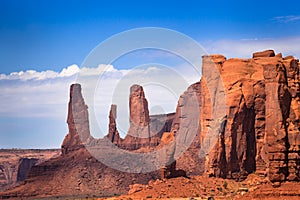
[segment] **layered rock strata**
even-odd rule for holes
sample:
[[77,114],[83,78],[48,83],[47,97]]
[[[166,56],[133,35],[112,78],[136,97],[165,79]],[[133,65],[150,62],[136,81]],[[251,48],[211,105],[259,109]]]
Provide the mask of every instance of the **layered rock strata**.
[[19,149],[0,149],[0,191],[1,191],[14,186],[25,180],[32,166],[40,164],[51,158],[59,156],[60,152],[60,149],[46,150],[41,150]]
[[[209,59],[218,67],[226,93],[226,103],[228,107],[226,110],[226,118],[222,121],[224,126],[220,127],[218,139],[212,150],[209,154],[206,166],[206,171],[209,175],[230,178],[241,179],[253,172],[257,172],[263,176],[267,176],[272,182],[279,182],[287,180],[299,180],[299,148],[300,143],[299,136],[299,107],[300,103],[299,94],[299,60],[292,57],[284,58],[275,55],[274,51],[266,51],[253,54],[253,59],[216,59],[221,57],[211,56],[206,59]],[[201,120],[209,119],[208,114],[204,113]],[[209,67],[204,63],[203,68]],[[205,136],[205,130],[201,134]],[[212,100],[211,104],[217,103]]]

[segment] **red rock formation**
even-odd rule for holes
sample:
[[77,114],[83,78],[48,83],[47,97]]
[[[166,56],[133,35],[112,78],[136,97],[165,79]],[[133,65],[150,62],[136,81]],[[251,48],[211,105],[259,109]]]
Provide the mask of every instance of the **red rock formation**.
[[148,107],[148,103],[145,96],[142,86],[138,85],[133,85],[130,89],[129,105],[130,111],[130,126],[127,134],[125,138],[122,143],[122,148],[130,150],[134,150],[138,149],[142,147],[153,147],[158,145],[160,139],[155,133],[151,133],[150,128],[150,120]]
[[[71,86],[68,119],[69,132],[63,142],[61,155],[31,168],[26,180],[18,186],[0,194],[0,199],[12,197],[19,198],[38,198],[58,196],[65,197],[77,197],[112,196],[118,194],[123,194],[127,192],[130,184],[139,183],[146,184],[149,180],[159,178],[159,175],[157,171],[146,173],[130,173],[122,172],[105,165],[92,156],[86,148],[95,145],[96,149],[109,158],[109,154],[112,149],[106,149],[100,145],[108,142],[103,139],[95,139],[90,136],[88,112],[81,93],[81,87],[78,83]],[[110,114],[110,133],[107,137],[114,136],[111,141],[116,141],[117,130],[115,124],[115,116],[116,108],[113,104]],[[122,162],[125,158],[121,156],[116,162]],[[140,143],[136,143],[132,145],[140,145]],[[146,143],[141,143],[141,146]],[[144,96],[142,91],[141,95]]]
[[84,142],[86,142],[90,136],[89,122],[88,113],[88,108],[84,101],[81,91],[81,85],[79,84],[72,84],[70,90],[70,100],[68,106],[68,116],[67,120],[69,131],[69,132],[66,136],[62,144],[62,153],[65,154],[71,151],[82,148],[84,144]]
[[[219,132],[218,140],[208,157],[208,161],[206,165],[206,171],[209,175],[240,179],[245,177],[248,174],[256,171],[262,175],[267,175],[272,182],[299,179],[299,168],[297,162],[299,162],[299,151],[298,147],[300,143],[299,136],[299,61],[292,58],[288,59],[282,59],[282,57],[274,57],[274,52],[270,51],[265,52],[254,54],[253,59],[232,59],[220,61],[214,56],[210,57],[220,71],[221,77],[226,91],[227,115]],[[210,68],[203,62],[203,70]],[[200,121],[204,121],[208,118],[204,115]],[[200,138],[207,136],[204,131],[200,133],[205,135]],[[213,98],[210,104],[215,104]],[[206,109],[205,105],[201,105]]]
[[[194,84],[193,84],[187,88],[187,89],[179,98],[176,110],[175,118],[172,124],[171,132],[173,132],[178,135],[178,131],[185,128],[185,121],[189,121],[192,120],[191,117],[193,113],[197,114],[198,116],[200,109],[200,97],[201,99],[200,83],[198,82]],[[189,127],[189,129],[193,132],[197,134],[199,131],[198,123],[195,123],[193,127]],[[190,118],[186,117],[189,116]]]
[[[138,126],[143,128],[148,126],[150,121],[148,107],[148,103],[145,97],[145,95],[142,86],[138,85],[132,85],[130,89],[129,105],[130,109],[130,121],[131,125],[133,125]],[[144,133],[140,133],[142,134],[141,136],[147,137],[150,135],[147,133],[145,133],[146,135],[143,135]]]
[[108,135],[106,136],[112,143],[117,145],[121,143],[121,139],[119,135],[119,133],[117,129],[116,121],[117,115],[117,105],[112,104],[111,107],[109,117],[109,127],[108,131],[109,131]]
[[176,141],[176,155],[175,153],[177,169],[186,171],[187,175],[199,175],[203,173],[203,160],[200,156],[200,132],[199,117],[201,102],[201,90],[199,81],[198,82],[188,87],[186,91],[181,95],[177,105],[175,117],[172,124],[171,132],[175,135]]
[[[192,85],[180,96],[175,115],[169,115],[162,129],[158,128],[163,122],[162,115],[149,117],[148,104],[142,87],[138,85],[133,85],[130,90],[130,127],[124,140],[120,139],[116,126],[116,106],[111,105],[109,131],[107,138],[116,145],[110,145],[116,148],[120,147],[127,150],[143,153],[162,149],[165,145],[173,144],[161,151],[161,158],[166,168],[162,170],[161,176],[166,178],[181,170],[185,171],[189,175],[201,174],[204,170],[207,175],[226,178],[243,179],[250,173],[257,172],[260,176],[267,177],[273,182],[281,182],[287,180],[296,181],[300,180],[300,76],[299,72],[300,64],[298,60],[291,56],[283,58],[279,55],[275,56],[274,51],[266,51],[253,54],[253,59],[227,59],[221,55],[203,56],[203,76],[200,82]],[[25,182],[19,186],[5,193],[1,193],[0,197],[45,197],[61,195],[92,195],[103,196],[124,193],[128,190],[130,184],[137,183],[145,183],[152,179],[158,178],[158,172],[143,174],[132,174],[119,171],[103,164],[95,159],[86,148],[84,144],[102,152],[105,158],[111,159],[111,146],[101,146],[108,139],[95,139],[90,136],[88,112],[81,93],[81,87],[78,83],[71,86],[68,119],[69,132],[62,145],[62,155],[32,167]],[[122,164],[131,159],[122,155],[115,158],[114,162]],[[0,165],[0,181],[5,178],[3,174],[4,168]],[[136,160],[134,167],[140,168],[140,160]],[[154,160],[150,160],[147,164],[157,166]],[[175,158],[177,163],[171,162]]]
[[300,157],[300,103],[300,65],[299,60],[292,58],[284,61],[284,65],[286,66],[286,70],[288,89],[291,98],[289,108],[288,117],[285,122],[287,122],[286,127],[288,134],[288,139],[289,145],[288,152],[288,158],[289,162],[288,164],[289,170],[289,174],[287,178],[289,180],[295,180],[300,181],[300,167],[299,163]]
[[168,113],[166,114],[162,114],[150,115],[150,132],[155,133],[161,138],[164,132],[170,132],[172,127],[172,124],[174,120],[175,116],[176,113]]
[[270,162],[268,172],[270,180],[274,182],[281,182],[287,179],[290,180],[299,180],[300,176],[300,166],[299,168],[300,152],[299,145],[300,143],[299,114],[300,109],[299,70],[298,60],[296,60],[291,57],[290,59],[281,60],[273,64],[264,65],[264,74],[266,81],[266,91],[267,95],[266,104],[266,124],[267,146],[269,160]]
[[[259,160],[257,163],[263,162],[261,171],[264,171],[266,167],[261,155],[263,155],[261,142],[262,142],[264,131],[264,86],[262,74],[262,66],[250,59],[224,59],[221,63],[213,57],[211,57],[212,61],[218,66],[226,94],[226,99],[222,99],[227,103],[226,117],[222,122],[220,127],[218,140],[213,149],[209,155],[209,161],[206,169],[208,174],[213,175],[230,178],[243,178],[248,174],[255,171],[256,167],[256,163],[255,159]],[[203,71],[207,67],[204,62]],[[256,154],[256,152],[261,152],[261,154]],[[211,104],[215,104],[213,100]]]
[[160,146],[165,149],[164,150],[160,156],[160,160],[162,161],[163,167],[159,170],[160,178],[162,179],[174,177],[174,176],[176,172],[176,162],[174,157],[175,151],[175,147],[176,143],[175,142],[174,133],[168,132],[164,132],[161,139],[161,143]]
[[[264,57],[274,57],[275,55],[274,51],[272,50],[265,50],[267,51],[257,52],[253,53],[253,58]],[[280,54],[276,57],[281,57]]]
[[18,182],[22,181],[26,178],[28,173],[33,165],[39,164],[51,158],[59,156],[60,152],[59,149],[48,150],[44,150],[14,149],[5,149],[7,150],[2,149],[0,152],[0,191],[14,186],[18,184]]

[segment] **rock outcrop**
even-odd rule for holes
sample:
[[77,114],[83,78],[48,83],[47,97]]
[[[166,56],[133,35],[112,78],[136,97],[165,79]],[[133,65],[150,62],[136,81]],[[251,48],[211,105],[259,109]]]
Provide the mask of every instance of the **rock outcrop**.
[[[118,139],[118,132],[116,128],[116,105],[111,105],[109,132],[105,139],[95,139],[90,135],[88,111],[81,92],[81,87],[78,83],[70,86],[70,97],[67,124],[68,122],[69,132],[63,142],[61,155],[46,161],[38,165],[32,166],[25,181],[17,187],[0,194],[0,198],[6,198],[13,197],[17,198],[48,197],[59,196],[64,197],[75,196],[80,197],[111,196],[125,193],[129,190],[129,186],[135,183],[146,184],[149,180],[159,178],[159,172],[155,171],[147,173],[130,173],[122,172],[105,165],[92,156],[86,147],[90,147],[95,145],[107,158],[110,152],[98,145],[105,144],[108,138],[113,143],[120,147],[122,146],[122,141]],[[140,115],[144,114],[144,118],[141,117],[142,125],[149,126],[149,112],[143,113],[142,108],[136,116],[133,113],[132,121],[136,123]],[[147,112],[147,103],[141,86],[139,92],[142,101],[136,104],[146,102],[145,106]],[[133,102],[133,109],[137,106],[137,108],[141,108]],[[133,149],[137,147],[135,144],[140,145],[139,143],[133,143]],[[134,96],[133,101],[135,97],[139,99],[139,96]],[[150,143],[142,143],[144,145]],[[125,158],[119,158],[124,160]]]
[[17,176],[17,181],[22,181],[26,179],[27,175],[30,170],[32,166],[36,165],[38,161],[38,159],[34,158],[22,158],[19,160],[19,164]]
[[69,132],[66,136],[62,144],[62,152],[63,154],[67,154],[68,152],[76,150],[84,147],[84,143],[90,138],[89,121],[88,112],[88,107],[85,103],[82,95],[81,86],[80,84],[72,84],[70,90],[70,100],[68,106],[68,114],[67,121]]
[[109,139],[109,141],[116,145],[121,144],[122,141],[121,140],[119,133],[117,129],[116,121],[117,115],[117,105],[113,104],[112,103],[109,115],[109,125],[108,129],[109,133],[105,136]]
[[177,169],[186,171],[186,175],[201,175],[203,172],[204,159],[200,157],[200,115],[199,115],[201,107],[201,88],[200,81],[196,83],[191,85],[187,89],[180,97],[177,105],[175,117],[172,124],[171,131],[174,135],[176,139],[176,154],[175,154]]
[[[299,61],[293,58],[283,59],[280,57],[274,57],[274,51],[267,51],[262,53],[254,53],[253,59],[223,59],[221,62],[213,56],[209,57],[219,70],[226,93],[226,103],[228,107],[226,110],[226,117],[223,121],[223,125],[219,130],[219,134],[217,142],[208,157],[208,161],[206,165],[206,171],[209,175],[230,178],[240,179],[255,171],[263,176],[267,176],[273,182],[299,179],[299,161],[299,146],[300,142],[299,135],[299,107],[300,103],[299,94]],[[209,67],[204,64],[203,68]],[[200,133],[205,135],[205,131]],[[215,103],[212,99],[211,104]]]
[[175,152],[176,148],[176,141],[174,135],[174,133],[168,132],[164,132],[164,133],[161,139],[161,144],[159,144],[163,147],[165,147],[164,150],[160,156],[163,166],[159,172],[161,180],[162,179],[174,177],[176,172],[176,161],[174,157]]
[[[272,50],[265,50],[267,51],[257,52],[253,53],[253,58],[264,57],[274,57],[275,56],[275,52]],[[276,57],[280,57],[280,53],[279,55]]]
[[[272,49],[264,52],[253,53],[253,58],[245,59],[227,59],[222,55],[203,56],[203,76],[200,81],[190,86],[179,98],[175,114],[158,115],[150,116],[147,102],[142,86],[134,85],[130,88],[129,106],[130,110],[130,127],[125,138],[121,139],[117,129],[116,118],[117,105],[112,105],[109,116],[109,130],[104,139],[96,139],[91,136],[89,126],[88,108],[84,101],[80,84],[71,85],[67,120],[69,131],[62,144],[62,154],[43,163],[32,166],[23,184],[0,195],[4,198],[11,197],[40,197],[81,195],[85,196],[111,196],[115,194],[123,194],[127,192],[130,184],[145,183],[152,179],[190,175],[200,175],[204,173],[211,176],[241,180],[246,178],[249,174],[254,172],[263,178],[267,177],[272,182],[299,181],[300,177],[300,67],[299,60],[291,56],[283,58],[281,54],[276,55]],[[150,160],[136,159],[132,168],[138,168],[137,173],[122,172],[111,166],[107,166],[91,155],[91,149],[102,153],[102,156],[118,165],[124,164],[128,168],[131,156],[139,153],[160,152],[160,156],[153,154],[149,155]],[[0,164],[0,181],[8,180],[9,174],[5,166]],[[147,166],[155,167],[163,165],[161,170],[157,169],[151,172],[141,173],[145,169],[140,166],[142,161]],[[113,158],[111,146],[116,149],[120,148],[122,153]],[[28,162],[25,167],[32,164]],[[159,163],[156,159],[161,159]]]
[[159,138],[161,138],[164,132],[170,132],[170,131],[172,127],[173,122],[175,118],[176,113],[168,113],[166,114],[162,114],[150,115],[150,132],[155,133],[156,133]]
[[14,149],[8,149],[6,150],[0,150],[0,191],[15,186],[25,179],[30,170],[32,166],[42,163],[51,158],[59,156],[60,152],[59,149],[48,150],[44,150]]
[[143,147],[156,147],[159,143],[160,139],[156,133],[151,132],[150,125],[150,119],[148,107],[148,103],[145,96],[142,86],[134,84],[136,85],[131,86],[130,91],[129,103],[130,115],[130,126],[127,134],[122,143],[122,148],[129,150],[136,150]]
[[300,180],[300,168],[299,164],[300,158],[300,131],[299,124],[300,120],[299,116],[300,112],[300,96],[299,61],[292,58],[284,60],[285,61],[280,60],[274,63],[264,65],[264,73],[266,88],[266,132],[267,148],[269,163],[268,175],[271,181],[280,182],[287,180]]

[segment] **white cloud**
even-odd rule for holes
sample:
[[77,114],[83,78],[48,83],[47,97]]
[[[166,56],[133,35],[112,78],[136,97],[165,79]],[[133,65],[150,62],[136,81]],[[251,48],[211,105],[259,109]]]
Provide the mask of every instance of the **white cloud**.
[[281,52],[284,56],[291,55],[299,58],[300,54],[300,50],[299,46],[300,42],[300,36],[296,37],[292,37],[272,39],[259,39],[257,38],[253,39],[231,40],[221,40],[209,43],[206,44],[207,50],[210,54],[222,54],[229,58],[230,57],[238,57],[247,58],[252,57],[252,53],[255,52],[264,50],[269,49],[273,49],[277,53]]
[[271,19],[272,21],[276,21],[280,23],[287,23],[296,21],[300,20],[300,15],[289,15],[285,16],[278,16]]
[[50,70],[39,72],[38,72],[34,70],[26,70],[28,71],[13,72],[8,75],[4,74],[0,74],[0,80],[24,80],[24,81],[32,79],[39,80],[47,79],[49,78],[53,78],[57,77],[58,73]]
[[2,92],[0,96],[1,109],[0,114],[1,117],[36,117],[53,118],[57,118],[61,119],[65,118],[66,112],[66,103],[68,100],[68,93],[64,93],[68,90],[68,84],[73,82],[71,80],[49,81],[45,82],[35,81],[28,80],[30,81],[22,81],[11,83],[13,84],[0,82],[0,89]]
[[76,74],[80,71],[79,67],[77,65],[73,64],[74,65],[68,66],[69,67],[63,69],[58,75],[58,77],[67,77],[72,76]]
[[76,65],[71,65],[66,68],[62,69],[63,70],[59,73],[51,70],[49,70],[38,72],[34,70],[30,70],[15,72],[13,72],[7,75],[5,74],[0,74],[0,80],[20,80],[24,81],[31,80],[41,80],[52,79],[60,77],[69,77],[74,75],[78,73],[79,71],[79,67]]
[[5,74],[0,74],[0,80],[20,80],[24,81],[31,80],[44,80],[58,78],[70,77],[76,75],[80,72],[81,76],[91,76],[100,75],[104,73],[117,72],[121,72],[119,73],[123,74],[127,72],[127,70],[117,70],[111,65],[100,64],[97,68],[92,68],[84,67],[80,69],[77,64],[74,64],[62,69],[60,73],[50,70],[49,70],[38,72],[34,70],[30,70],[15,72],[13,72],[7,75]]
[[81,75],[86,76],[100,75],[104,73],[117,72],[119,71],[117,70],[111,65],[100,64],[97,68],[93,68],[85,67],[81,68],[81,72],[80,70]]

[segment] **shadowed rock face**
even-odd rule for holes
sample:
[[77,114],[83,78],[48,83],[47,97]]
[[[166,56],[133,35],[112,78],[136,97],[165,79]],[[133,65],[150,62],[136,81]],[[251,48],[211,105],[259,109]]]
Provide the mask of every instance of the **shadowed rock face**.
[[150,115],[150,132],[155,133],[157,133],[158,137],[162,137],[164,132],[170,132],[176,113],[169,113],[167,114],[162,114]]
[[[255,87],[259,92],[265,85],[260,83],[262,77],[261,70],[251,67],[251,60],[235,59],[226,60],[226,58],[219,55],[220,56],[212,56],[204,58],[204,71],[213,64],[218,68],[225,92],[226,96],[224,99],[217,99],[220,101],[225,101],[226,104],[225,117],[220,124],[220,128],[214,131],[219,131],[217,140],[213,148],[208,155],[208,162],[206,165],[206,171],[209,175],[218,176],[225,178],[245,178],[247,174],[255,171],[255,153],[256,149],[255,128],[257,132],[264,130],[259,130],[265,125],[260,122],[256,121],[264,118],[256,118],[256,113],[263,112],[264,108],[259,103],[263,101],[264,95],[255,94]],[[213,85],[217,94],[223,91],[218,90],[219,86],[218,79],[211,79],[209,84]],[[210,118],[210,112],[207,110],[202,116],[204,120],[201,121],[205,123],[205,119],[209,122],[216,120],[217,119]],[[221,104],[212,98],[206,100],[206,102],[210,100],[209,105],[217,105]],[[217,106],[215,108],[215,112],[221,112]],[[205,132],[200,133],[205,135],[201,137],[204,138],[207,136]],[[207,80],[203,79],[203,83],[207,83]],[[207,127],[211,126],[208,122]],[[209,107],[202,105],[207,109]],[[202,129],[205,130],[206,126]]]
[[26,179],[28,173],[32,166],[34,166],[38,161],[38,159],[34,158],[21,158],[19,162],[18,172],[17,177],[17,181],[22,181]]
[[266,82],[266,92],[267,96],[266,101],[266,127],[267,147],[269,162],[268,174],[271,181],[276,182],[281,182],[285,180],[299,180],[300,176],[300,169],[299,165],[300,157],[300,151],[299,147],[300,143],[300,129],[299,125],[300,120],[299,116],[300,100],[300,93],[299,86],[300,82],[299,77],[299,69],[298,60],[291,58],[290,59],[282,60],[270,64],[264,65],[264,74]]

